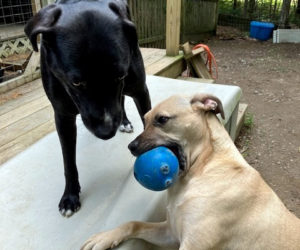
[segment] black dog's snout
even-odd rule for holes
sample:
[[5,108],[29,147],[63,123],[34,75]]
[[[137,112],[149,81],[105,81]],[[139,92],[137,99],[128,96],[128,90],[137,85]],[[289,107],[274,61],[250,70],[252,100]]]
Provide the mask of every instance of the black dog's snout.
[[128,146],[129,149],[134,156],[137,156],[138,155],[138,151],[139,143],[137,140],[135,140],[131,142]]
[[97,137],[103,139],[103,140],[107,140],[113,137],[116,133],[116,129],[112,128],[101,127],[97,129],[94,133]]

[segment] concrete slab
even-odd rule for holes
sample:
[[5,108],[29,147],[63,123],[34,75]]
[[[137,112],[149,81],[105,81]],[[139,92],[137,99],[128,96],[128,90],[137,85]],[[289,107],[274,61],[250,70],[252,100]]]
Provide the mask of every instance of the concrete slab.
[[[143,129],[142,125],[132,99],[126,98],[126,107],[128,116],[135,126],[135,132],[131,134],[118,133],[114,138],[108,141],[99,140],[89,133],[78,117],[78,131],[77,162],[82,190],[81,198],[82,204],[81,210],[70,218],[64,218],[59,214],[57,205],[64,189],[64,181],[62,159],[57,133],[51,133],[0,167],[0,249],[5,250],[17,249],[22,250],[73,250],[78,249],[89,236],[97,232],[113,228],[129,220],[158,221],[164,220],[166,192],[153,192],[145,189],[136,182],[133,176],[132,167],[135,159],[127,148],[128,143],[136,137]],[[198,92],[207,92],[218,96],[222,101],[225,108],[226,119],[223,123],[229,120],[231,115],[239,101],[241,94],[240,87],[214,84],[201,84],[153,76],[147,76],[147,81],[153,105],[174,94],[183,94],[192,95]],[[139,250],[148,249],[156,249],[151,245],[135,239],[117,248],[124,250],[135,249]]]

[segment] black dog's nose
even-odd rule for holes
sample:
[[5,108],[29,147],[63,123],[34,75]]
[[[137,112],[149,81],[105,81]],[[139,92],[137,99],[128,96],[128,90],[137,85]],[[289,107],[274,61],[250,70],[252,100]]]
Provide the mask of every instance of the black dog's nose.
[[113,137],[114,136],[115,136],[117,129],[113,127],[108,127],[110,128],[104,127],[100,127],[98,128],[94,131],[93,132],[95,136],[101,139],[106,140],[107,140]]
[[136,156],[139,154],[137,153],[139,144],[137,140],[135,140],[131,142],[128,146],[129,149],[134,156]]

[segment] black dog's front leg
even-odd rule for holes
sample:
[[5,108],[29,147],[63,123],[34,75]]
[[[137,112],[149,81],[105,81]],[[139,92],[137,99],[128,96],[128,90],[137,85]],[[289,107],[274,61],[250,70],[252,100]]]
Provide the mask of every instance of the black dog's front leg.
[[151,102],[148,90],[145,84],[144,87],[143,91],[139,92],[138,94],[133,96],[133,99],[138,110],[140,116],[145,127],[144,115],[151,109]]
[[76,120],[76,116],[72,115],[68,116],[56,113],[55,114],[55,119],[56,127],[59,137],[61,145],[64,163],[65,185],[65,189],[62,197],[59,204],[59,209],[62,215],[68,217],[70,216],[79,209],[81,205],[79,200],[80,186],[78,178],[78,173],[76,163],[76,139],[77,135]]
[[125,109],[125,97],[123,94],[121,98],[122,112],[123,112],[122,117],[122,121],[120,126],[119,129],[121,132],[132,133],[133,131],[133,127],[131,123],[127,117]]

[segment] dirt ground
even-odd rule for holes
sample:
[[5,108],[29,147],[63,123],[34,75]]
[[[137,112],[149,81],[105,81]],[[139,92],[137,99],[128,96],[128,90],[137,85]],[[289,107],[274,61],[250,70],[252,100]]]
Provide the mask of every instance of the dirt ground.
[[[244,33],[229,28],[219,27],[217,37],[207,42],[215,56],[218,64],[219,78],[216,83],[235,85],[241,86],[243,93],[242,101],[249,105],[247,127],[243,128],[237,142],[238,147],[248,162],[259,171],[268,184],[272,187],[290,210],[300,217],[300,44],[272,44],[271,41],[261,42],[243,37]],[[0,95],[0,104],[12,98],[16,98],[33,88],[30,83],[13,91]]]
[[300,217],[300,44],[274,44],[270,41],[262,42],[246,38],[241,38],[244,34],[229,31],[221,28],[218,32],[218,37],[207,42],[217,60],[219,75],[217,83],[241,86],[243,93],[242,102],[249,104],[247,126],[243,128],[237,142],[239,148],[248,162],[259,171],[268,184],[272,187],[290,210]]

